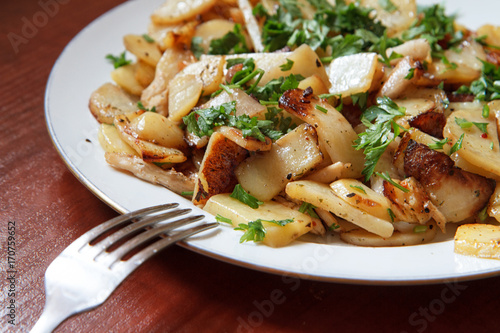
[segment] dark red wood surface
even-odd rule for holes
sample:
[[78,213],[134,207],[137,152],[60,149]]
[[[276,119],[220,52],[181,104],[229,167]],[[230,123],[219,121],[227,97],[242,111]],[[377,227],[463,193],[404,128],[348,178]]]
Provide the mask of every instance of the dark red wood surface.
[[[364,286],[291,279],[238,267],[209,258],[174,245],[146,263],[118,288],[105,304],[92,311],[72,317],[57,328],[59,332],[396,332],[499,332],[498,315],[500,305],[500,277],[464,282],[418,286]],[[52,144],[46,128],[44,116],[44,91],[52,65],[71,38],[98,16],[122,2],[118,0],[85,1],[80,0],[12,0],[0,2],[1,31],[0,46],[0,206],[0,296],[0,329],[9,332],[28,332],[42,312],[44,301],[44,272],[48,265],[64,248],[85,231],[117,214],[86,189],[65,166]],[[9,280],[7,246],[9,221],[15,222],[15,281]],[[10,299],[15,301],[15,325],[9,323]],[[12,285],[16,289],[14,298],[7,295]]]

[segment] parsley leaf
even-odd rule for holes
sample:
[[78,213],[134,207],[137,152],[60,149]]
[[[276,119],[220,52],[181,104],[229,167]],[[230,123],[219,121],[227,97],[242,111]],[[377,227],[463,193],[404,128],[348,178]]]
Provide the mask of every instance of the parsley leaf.
[[200,59],[201,55],[205,53],[205,51],[201,45],[203,41],[203,38],[199,36],[196,36],[191,39],[191,46],[190,48],[194,55],[196,59]]
[[182,119],[188,132],[193,133],[199,137],[212,135],[215,127],[222,126],[230,126],[242,130],[243,137],[253,137],[264,142],[266,135],[272,139],[275,140],[283,135],[283,133],[275,129],[275,122],[271,120],[260,120],[256,117],[251,118],[246,114],[238,116],[235,115],[236,105],[236,101],[226,103],[205,109],[194,110]]
[[106,55],[106,57],[105,58],[110,61],[113,65],[115,69],[129,64],[133,61],[126,59],[126,50],[119,55],[120,56],[115,56],[111,54]]
[[444,145],[449,142],[449,140],[448,138],[444,138],[443,140],[436,141],[433,143],[428,145],[429,148],[435,150],[443,149]]
[[258,221],[251,221],[247,224],[242,223],[238,225],[239,226],[233,230],[241,230],[246,232],[241,236],[239,243],[240,242],[241,243],[248,241],[252,241],[256,242],[261,241],[265,238],[266,231],[261,221],[257,220]]
[[419,19],[416,20],[408,30],[404,32],[402,36],[404,40],[410,40],[418,38],[426,38],[429,42],[434,56],[440,55],[444,49],[449,49],[459,44],[463,38],[463,34],[455,29],[455,15],[451,15],[449,16],[445,14],[445,9],[440,3],[432,6],[426,7],[420,10],[420,14]]
[[484,123],[472,122],[465,120],[467,119],[459,118],[455,117],[455,121],[457,125],[458,125],[463,129],[471,128],[473,125],[477,127],[482,133],[487,133],[487,127],[488,123]]
[[389,145],[394,139],[394,137],[399,135],[400,126],[395,123],[394,119],[405,115],[406,108],[397,106],[397,104],[388,97],[377,98],[377,105],[372,106],[363,112],[361,120],[367,127],[365,132],[358,134],[358,139],[356,139],[354,147],[358,150],[363,148],[365,156],[365,167],[362,172],[367,182],[374,172],[375,167],[381,156]]
[[305,202],[303,202],[299,208],[299,212],[303,213],[307,213],[310,216],[314,218],[320,218],[314,210],[316,207],[313,205],[309,203]]
[[152,112],[156,112],[156,106],[154,106],[150,109],[148,109],[143,105],[142,101],[138,101],[137,104],[137,106],[140,110]]
[[377,175],[383,179],[388,182],[395,187],[399,189],[405,193],[409,193],[409,189],[404,187],[397,183],[389,176],[388,172],[382,173],[376,172]]
[[494,64],[484,61],[480,60],[483,64],[481,77],[477,80],[471,83],[470,87],[464,86],[460,87],[457,91],[457,93],[469,93],[474,94],[476,99],[482,101],[490,101],[500,99],[500,66],[498,69]]
[[241,24],[235,24],[233,31],[228,32],[224,36],[219,39],[215,39],[211,41],[209,47],[208,54],[217,55],[228,54],[232,53],[237,54],[242,53],[246,53],[250,52],[247,46],[245,37],[242,32]]
[[266,232],[262,222],[274,223],[280,226],[284,226],[294,221],[294,219],[276,220],[266,220],[258,219],[254,221],[250,221],[247,225],[242,223],[238,225],[239,226],[233,230],[241,230],[245,232],[240,239],[240,243],[247,241],[252,241],[256,242],[261,241],[265,238]]
[[244,190],[242,186],[239,184],[237,184],[234,189],[232,193],[231,192],[230,197],[234,198],[254,209],[257,209],[263,202],[254,197]]
[[215,218],[216,218],[216,221],[232,225],[232,220],[223,216],[219,214],[217,214]]
[[452,147],[450,151],[450,155],[454,153],[460,149],[462,148],[463,141],[465,134],[463,133],[459,138],[455,144]]
[[153,38],[146,34],[143,34],[142,36],[146,42],[150,43],[154,43],[156,41]]
[[280,66],[281,71],[286,71],[291,70],[294,64],[294,61],[291,60],[287,58],[285,64],[281,65]]

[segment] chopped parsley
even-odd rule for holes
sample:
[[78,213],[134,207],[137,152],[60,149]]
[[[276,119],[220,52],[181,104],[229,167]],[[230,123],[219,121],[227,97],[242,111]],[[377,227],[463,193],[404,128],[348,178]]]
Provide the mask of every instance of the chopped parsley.
[[244,35],[242,32],[242,28],[240,24],[235,24],[234,29],[230,31],[220,38],[212,40],[209,47],[208,54],[217,55],[229,54],[233,53],[234,54],[249,53],[250,51],[246,44],[246,40]]
[[365,189],[361,186],[357,185],[350,185],[351,188],[354,188],[363,193],[366,194],[366,193]]
[[143,105],[142,101],[138,101],[137,104],[137,106],[140,110],[152,112],[156,112],[156,106],[154,106],[150,109],[148,109]]
[[294,64],[294,61],[291,60],[287,58],[285,64],[281,65],[280,66],[281,71],[286,71],[291,70]]
[[438,150],[443,149],[444,145],[449,142],[449,139],[447,138],[442,139],[444,140],[434,141],[434,143],[428,145],[429,148],[434,150]]
[[328,114],[328,110],[325,108],[317,104],[315,106],[316,109],[326,114],[327,112]]
[[397,183],[389,176],[388,172],[382,173],[376,172],[377,175],[392,185],[405,193],[409,193],[409,189],[404,187],[401,185]]
[[340,225],[338,224],[333,223],[335,224],[330,225],[328,229],[329,231],[333,231],[340,228]]
[[146,34],[143,34],[142,36],[145,41],[149,43],[153,43],[156,41],[153,38]]
[[463,32],[455,30],[455,15],[451,15],[449,16],[445,14],[445,8],[439,4],[419,9],[420,14],[419,19],[416,20],[408,30],[403,33],[402,38],[405,40],[410,40],[418,38],[426,38],[430,44],[433,57],[441,57],[443,51],[457,46],[463,40]]
[[274,223],[280,226],[284,226],[294,221],[294,219],[276,220],[268,220],[256,219],[258,220],[248,222],[248,224],[241,223],[233,230],[241,230],[246,232],[242,235],[240,239],[240,243],[248,241],[252,241],[257,242],[261,241],[265,238],[266,232],[262,222]]
[[201,45],[203,41],[203,38],[199,36],[196,36],[191,39],[191,46],[190,48],[194,55],[196,59],[200,59],[201,55],[205,53],[205,52],[202,46]]
[[489,118],[490,112],[490,108],[489,106],[485,104],[483,107],[482,112],[482,117],[486,119]]
[[307,213],[310,216],[314,218],[320,218],[314,210],[316,207],[313,205],[309,203],[305,202],[303,202],[299,208],[299,212],[303,213]]
[[395,217],[396,217],[393,211],[391,210],[393,209],[387,208],[387,211],[389,216],[391,220],[391,222],[394,222],[395,221]]
[[463,94],[469,93],[475,95],[475,99],[482,101],[490,101],[500,99],[500,66],[498,69],[494,64],[484,61],[480,60],[483,64],[481,76],[478,80],[472,82],[470,86],[462,86],[458,89],[456,93]]
[[106,57],[105,58],[110,61],[113,65],[115,69],[129,64],[133,61],[126,59],[126,50],[119,55],[120,56],[115,56],[111,54],[106,55]]
[[465,119],[455,117],[455,121],[457,125],[458,125],[463,129],[471,128],[473,125],[477,127],[482,133],[487,133],[487,127],[488,123],[485,123],[471,122]]
[[234,189],[230,196],[231,197],[236,199],[254,209],[257,209],[261,204],[262,206],[263,202],[254,197],[244,190],[242,186],[239,184],[237,184]]
[[[342,0],[335,0],[335,7],[325,0],[307,0],[316,10],[313,19],[305,19],[296,1],[292,0],[280,0],[275,14],[271,15],[261,6],[257,6],[254,10],[254,15],[266,19],[262,31],[262,39],[266,51],[271,52],[288,47],[293,48],[305,44],[309,45],[312,49],[333,50],[333,53],[323,60],[329,61],[339,56],[367,51],[373,46],[373,42],[383,36],[386,29],[383,25],[372,17],[370,8],[361,7],[353,3],[347,4]],[[367,31],[370,35],[370,40],[364,40],[362,35],[367,35]],[[387,5],[391,1],[386,0]]]
[[459,138],[455,144],[452,147],[450,151],[450,155],[456,152],[460,149],[461,149],[463,144],[463,140],[465,136],[464,132]]
[[214,133],[214,129],[219,126],[230,126],[241,130],[244,138],[249,137],[253,137],[263,142],[266,136],[275,141],[285,133],[275,129],[275,122],[272,120],[260,120],[256,117],[251,118],[246,114],[238,116],[235,115],[236,107],[236,101],[231,102],[225,103],[218,106],[214,106],[206,109],[201,109],[195,110],[183,118],[183,122],[187,127],[187,131],[201,137],[206,136],[210,136]]
[[355,140],[355,146],[356,150],[363,149],[365,156],[365,167],[362,172],[366,181],[371,177],[381,156],[389,145],[399,134],[401,129],[399,125],[395,122],[395,118],[404,116],[406,110],[404,107],[400,107],[388,97],[377,98],[377,105],[372,106],[363,112],[361,120],[367,128],[365,132],[358,134],[358,139]]

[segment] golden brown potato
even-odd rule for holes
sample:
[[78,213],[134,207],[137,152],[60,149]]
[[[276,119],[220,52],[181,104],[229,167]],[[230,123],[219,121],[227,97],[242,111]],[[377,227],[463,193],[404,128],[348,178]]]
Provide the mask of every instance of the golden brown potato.
[[456,232],[454,240],[454,249],[456,253],[483,258],[500,259],[500,226],[484,224],[467,224],[459,226]]
[[123,89],[116,85],[111,83],[105,83],[91,94],[89,102],[89,109],[96,119],[101,123],[112,124],[115,116],[129,113],[137,111],[138,107],[137,106],[138,98],[124,91]]
[[321,152],[318,145],[318,139],[315,129],[311,126],[306,124],[302,124],[273,143],[270,151],[254,154],[240,164],[235,171],[238,181],[244,189],[254,196],[263,201],[270,200],[282,191],[289,182],[299,178],[306,174],[323,160]]
[[204,204],[211,196],[222,193],[231,193],[235,185],[238,184],[234,171],[237,166],[248,156],[248,151],[242,148],[232,141],[226,138],[223,134],[215,132],[210,138],[201,164],[193,197],[194,204]]
[[166,0],[162,5],[155,10],[151,16],[152,21],[158,24],[174,24],[194,18],[195,16],[203,13],[215,5],[216,1],[214,0]]

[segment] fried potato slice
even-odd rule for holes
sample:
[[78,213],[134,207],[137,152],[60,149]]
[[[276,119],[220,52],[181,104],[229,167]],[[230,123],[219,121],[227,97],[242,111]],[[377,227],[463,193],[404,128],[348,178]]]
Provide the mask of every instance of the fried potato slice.
[[373,190],[359,181],[354,179],[340,179],[330,184],[330,186],[336,195],[347,203],[356,208],[364,211],[383,220],[391,221],[391,217],[388,210],[391,208],[389,200],[381,194],[378,193]]
[[89,100],[89,109],[96,119],[101,123],[112,124],[115,116],[122,114],[125,114],[137,111],[137,106],[138,98],[128,93],[118,86],[109,82],[104,84],[92,93]]
[[500,226],[485,224],[466,224],[458,227],[454,239],[454,251],[459,254],[478,257],[481,258],[500,259]]
[[293,222],[287,224],[282,226],[270,222],[262,221],[264,227],[266,232],[262,243],[272,247],[281,247],[287,245],[302,235],[310,231],[312,227],[312,219],[309,215],[301,213],[297,210],[290,208],[276,202],[270,201],[265,202],[256,209],[254,209],[234,198],[230,197],[229,194],[219,194],[210,198],[204,208],[208,212],[214,215],[218,214],[231,220],[235,228],[240,224],[247,224],[251,221],[262,220],[280,220],[293,219]]
[[389,237],[393,234],[394,228],[392,223],[369,214],[362,210],[356,208],[347,203],[336,195],[328,185],[305,180],[299,180],[288,184],[286,188],[286,193],[292,198],[310,203],[315,206],[331,212],[337,216],[355,224],[364,229],[385,238]]
[[155,10],[151,16],[152,21],[158,24],[175,24],[192,18],[207,11],[216,4],[216,0],[166,0],[160,7]]
[[236,178],[234,170],[248,155],[248,151],[238,145],[232,141],[228,139],[221,133],[215,132],[211,136],[201,163],[198,175],[198,181],[195,186],[193,201],[196,204],[204,204],[211,196],[222,193],[230,193],[238,182]]
[[389,10],[382,4],[383,2],[379,0],[361,0],[361,5],[365,7],[372,8],[375,10],[376,19],[380,20],[383,25],[388,28],[387,36],[394,36],[408,29],[417,17],[417,4],[415,0],[392,0],[391,2],[395,9],[393,10]]
[[263,151],[267,151],[271,150],[272,146],[272,140],[266,136],[265,141],[261,141],[253,137],[244,137],[242,130],[232,127],[226,126],[222,126],[217,128],[217,132],[222,133],[225,137],[239,145],[241,147],[249,151],[256,152]]
[[166,163],[183,163],[187,158],[180,150],[161,146],[151,142],[137,138],[137,133],[134,133],[133,129],[130,127],[131,121],[140,116],[141,113],[126,115],[120,115],[115,117],[114,125],[118,130],[120,137],[136,151],[145,162]]
[[328,91],[332,94],[346,96],[350,96],[355,94],[367,92],[372,85],[376,73],[378,62],[378,55],[375,53],[360,53],[357,54],[339,57],[334,60],[330,65],[328,74],[331,85]]
[[116,127],[110,124],[102,123],[99,128],[98,135],[98,139],[101,146],[105,152],[125,154],[131,156],[138,155],[136,151],[121,138],[119,133]]
[[319,148],[317,134],[314,128],[310,125],[306,124],[302,124],[273,143],[270,151],[252,155],[238,166],[235,171],[238,181],[244,189],[254,196],[263,201],[268,201],[281,192],[290,181],[298,179],[321,162],[323,157]]
[[[488,118],[484,118],[480,109],[470,109],[468,110],[455,110],[448,118],[444,130],[444,136],[450,139],[453,144],[457,142],[463,134],[462,148],[457,151],[457,154],[472,164],[484,170],[500,176],[500,143],[498,137],[497,124],[493,109]],[[483,125],[486,133],[476,125],[474,123]],[[469,123],[460,125],[459,123],[464,121]]]
[[188,177],[182,173],[178,172],[173,169],[165,170],[151,163],[146,162],[138,156],[107,152],[105,154],[105,158],[108,164],[118,169],[129,171],[137,177],[151,183],[161,185],[178,194],[191,191],[193,190],[195,181],[194,178]]
[[113,81],[126,91],[131,94],[136,96],[140,96],[144,88],[138,80],[137,81],[136,74],[138,64],[136,63],[119,67],[113,70],[110,74]]
[[168,48],[163,54],[156,67],[154,79],[149,86],[142,91],[141,100],[144,106],[148,109],[155,107],[157,112],[163,115],[168,115],[168,84],[173,77],[181,70],[185,64],[193,61],[192,54],[190,50],[182,50],[175,48]]
[[359,246],[379,247],[400,246],[409,246],[427,243],[433,240],[437,233],[437,227],[433,224],[429,224],[424,232],[401,232],[396,230],[393,235],[387,238],[381,237],[362,229],[356,229],[341,233],[340,238],[347,243]]
[[132,120],[128,126],[131,132],[133,132],[135,137],[147,141],[166,147],[179,149],[183,149],[187,146],[184,140],[184,131],[179,128],[176,124],[172,122],[167,118],[155,112],[145,112]]
[[364,163],[364,156],[362,150],[356,150],[353,145],[358,136],[350,124],[341,113],[325,101],[313,95],[311,90],[292,89],[285,92],[281,97],[279,101],[280,107],[293,115],[298,117],[316,128],[321,148],[327,151],[329,156],[333,162],[337,162],[348,163],[352,165],[352,171],[357,173],[360,178]]
[[155,67],[162,55],[158,46],[155,41],[149,41],[144,38],[144,36],[131,34],[126,34],[123,38],[124,45],[126,49],[133,54],[139,59],[143,61],[153,67]]

